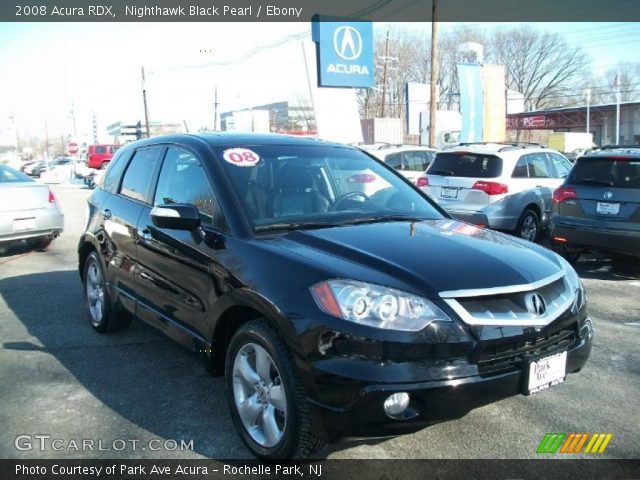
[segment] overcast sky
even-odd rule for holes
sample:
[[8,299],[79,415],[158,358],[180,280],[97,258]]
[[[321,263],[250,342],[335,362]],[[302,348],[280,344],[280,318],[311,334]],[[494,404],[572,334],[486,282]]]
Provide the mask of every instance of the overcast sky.
[[[309,96],[299,37],[310,37],[310,25],[301,23],[25,23],[5,23],[0,26],[0,123],[0,143],[12,136],[9,119],[13,114],[22,135],[42,135],[46,120],[50,135],[70,134],[73,130],[70,112],[74,104],[79,141],[90,140],[91,114],[95,111],[102,136],[107,124],[119,120],[130,121],[142,118],[140,67],[145,66],[151,120],[179,122],[186,121],[192,131],[213,124],[214,86],[218,86],[219,112],[283,100],[293,100]],[[640,24],[582,23],[533,23],[534,27],[563,33],[571,44],[582,46],[590,56],[595,69],[603,71],[621,61],[640,62]],[[406,28],[430,34],[430,23],[416,24],[393,24],[394,29]],[[486,24],[491,28],[508,28],[515,24]],[[442,31],[453,28],[455,24],[441,24]],[[375,24],[375,29],[387,29],[385,24]]]

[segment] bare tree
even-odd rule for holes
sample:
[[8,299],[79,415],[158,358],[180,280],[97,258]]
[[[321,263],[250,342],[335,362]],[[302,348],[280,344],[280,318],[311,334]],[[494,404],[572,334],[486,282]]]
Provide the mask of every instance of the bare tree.
[[554,106],[556,100],[565,94],[567,89],[576,85],[588,72],[589,59],[580,47],[570,47],[560,34],[537,31],[526,25],[502,32],[498,31],[492,36],[489,51],[491,60],[505,66],[507,86],[522,93],[525,99],[525,105],[530,109],[535,109]]
[[640,97],[640,63],[621,63],[615,68],[610,69],[606,73],[596,80],[596,84],[592,88],[592,102],[596,104],[616,103],[616,81],[618,82],[620,93],[620,99],[622,102],[629,101],[637,101]]

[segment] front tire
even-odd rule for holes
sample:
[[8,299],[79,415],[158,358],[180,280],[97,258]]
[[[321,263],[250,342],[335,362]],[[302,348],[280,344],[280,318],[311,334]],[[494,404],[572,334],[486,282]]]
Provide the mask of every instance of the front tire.
[[289,350],[277,334],[265,321],[255,320],[242,325],[232,338],[227,353],[225,367],[225,380],[228,399],[233,421],[243,441],[256,456],[268,460],[299,458],[306,458],[323,445],[313,426],[305,392]]
[[518,222],[516,229],[516,235],[519,237],[532,242],[535,242],[540,232],[540,222],[538,214],[532,209],[528,207],[522,214]]
[[113,303],[106,287],[106,281],[102,264],[96,252],[92,252],[86,259],[83,278],[85,298],[85,304],[88,318],[91,325],[95,330],[101,333],[116,331],[126,328],[129,324],[131,319],[129,315],[124,312],[119,312]]

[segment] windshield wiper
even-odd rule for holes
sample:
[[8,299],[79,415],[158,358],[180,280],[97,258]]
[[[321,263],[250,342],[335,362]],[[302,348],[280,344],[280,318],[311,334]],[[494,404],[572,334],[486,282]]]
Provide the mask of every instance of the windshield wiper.
[[412,222],[417,221],[422,221],[427,219],[426,217],[422,217],[403,215],[378,215],[376,216],[362,217],[345,220],[339,223],[339,225],[351,225],[369,223],[402,221],[408,221]]
[[293,222],[289,223],[279,223],[267,225],[255,226],[255,232],[277,231],[280,230],[297,230],[312,229],[334,227],[342,224],[331,222]]
[[427,174],[442,175],[454,176],[455,174],[455,172],[451,170],[436,170],[438,169],[427,172]]

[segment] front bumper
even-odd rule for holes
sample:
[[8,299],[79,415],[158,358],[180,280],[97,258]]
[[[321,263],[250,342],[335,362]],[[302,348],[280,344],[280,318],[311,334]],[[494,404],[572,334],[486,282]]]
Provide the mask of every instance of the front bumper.
[[[550,234],[552,241],[556,244],[575,249],[590,249],[611,252],[628,253],[626,254],[640,255],[640,232],[635,232],[616,230],[588,227],[581,227],[558,224],[553,224]],[[558,242],[555,237],[565,238],[566,242]]]
[[[334,363],[331,368],[334,373],[330,376],[325,372],[316,372],[324,388],[330,387],[334,390],[332,405],[310,400],[315,421],[324,428],[323,432],[329,440],[347,437],[382,437],[408,433],[443,421],[462,417],[473,409],[513,396],[525,393],[523,363],[496,372],[480,373],[475,368],[475,374],[438,380],[414,382],[368,382],[346,377],[360,370],[355,359],[343,358],[339,367]],[[594,334],[589,321],[583,316],[581,322],[576,324],[576,339],[567,349],[567,374],[579,371],[585,364],[590,354]],[[410,404],[402,420],[391,418],[385,413],[383,406],[385,400],[390,394],[406,391],[410,396]],[[446,370],[452,367],[443,365],[439,372],[432,368],[430,374],[434,378],[446,378]],[[343,404],[338,406],[341,392],[351,391],[350,398]],[[418,364],[407,364],[404,368],[415,371],[422,370]],[[334,376],[337,368],[345,373],[344,377]],[[545,352],[548,356],[561,350]],[[463,373],[464,369],[457,368],[457,374]],[[355,390],[351,390],[355,383],[359,387]]]

